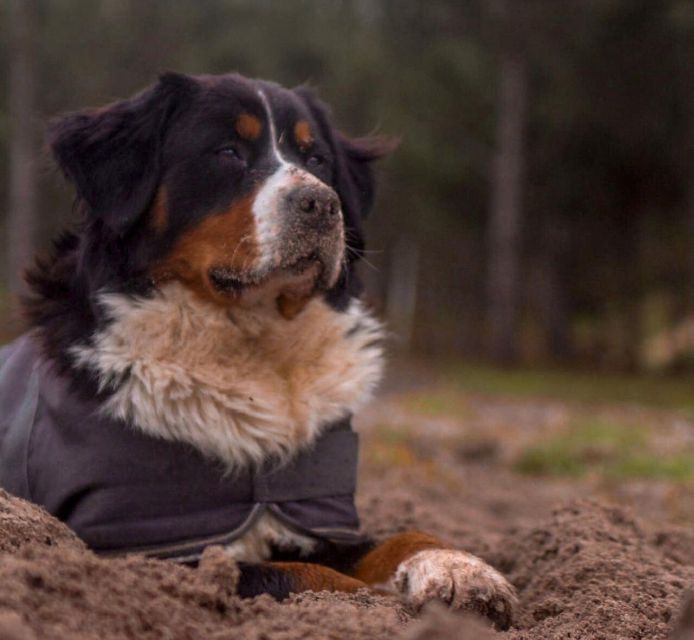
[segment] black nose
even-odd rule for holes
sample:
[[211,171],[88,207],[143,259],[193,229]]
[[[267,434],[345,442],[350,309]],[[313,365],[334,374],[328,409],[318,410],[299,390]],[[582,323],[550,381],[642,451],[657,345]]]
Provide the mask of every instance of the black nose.
[[340,220],[340,203],[337,195],[330,187],[319,185],[305,185],[292,190],[287,196],[287,202],[290,212],[303,223],[318,228],[328,228],[333,226]]

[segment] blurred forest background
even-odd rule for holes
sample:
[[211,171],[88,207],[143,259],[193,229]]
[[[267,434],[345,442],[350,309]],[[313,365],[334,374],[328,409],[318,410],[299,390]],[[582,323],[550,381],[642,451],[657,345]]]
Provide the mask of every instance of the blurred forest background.
[[379,167],[380,197],[369,223],[370,248],[363,271],[372,304],[388,319],[402,351],[425,356],[459,356],[508,363],[549,363],[617,369],[681,368],[694,361],[694,4],[691,0],[181,0],[1,0],[0,9],[0,221],[1,226],[0,318],[8,336],[22,264],[71,218],[71,196],[52,166],[41,137],[47,119],[66,110],[106,103],[139,90],[166,69],[202,74],[236,71],[290,85],[309,82],[332,107],[337,124],[350,134],[384,133],[402,136],[401,148]]

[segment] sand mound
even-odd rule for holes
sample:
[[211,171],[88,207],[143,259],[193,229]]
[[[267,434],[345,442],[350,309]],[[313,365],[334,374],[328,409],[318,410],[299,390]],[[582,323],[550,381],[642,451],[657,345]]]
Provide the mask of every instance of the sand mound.
[[521,594],[521,607],[517,627],[526,631],[510,633],[513,638],[541,638],[548,640],[572,637],[591,638],[666,638],[679,608],[684,589],[694,584],[694,566],[680,563],[664,554],[635,520],[623,510],[590,503],[577,503],[556,511],[550,520],[535,527],[514,532],[507,536],[498,556],[490,558],[515,584]]
[[[394,599],[362,592],[354,595],[306,593],[279,604],[264,596],[247,602],[235,597],[236,568],[218,548],[208,550],[198,571],[144,558],[102,559],[92,554],[60,523],[28,504],[0,492],[0,640],[106,640],[132,638],[144,639],[232,639],[407,638],[411,640],[447,638],[529,640],[569,638],[666,640],[675,625],[678,640],[692,638],[691,606],[677,620],[684,591],[694,585],[694,566],[689,555],[691,538],[681,529],[650,534],[624,510],[583,501],[557,510],[550,518],[484,539],[479,532],[473,549],[503,571],[518,588],[521,601],[517,626],[506,634],[490,631],[475,619],[432,606],[416,621]],[[470,544],[466,533],[455,539],[460,529],[458,506],[447,510],[430,508],[415,488],[408,504],[404,497],[396,498],[395,505],[406,512],[392,527],[416,526],[430,530],[438,524],[456,544]],[[382,535],[395,503],[367,498],[367,523],[381,523]],[[449,518],[449,523],[425,521],[435,513],[438,519]]]
[[407,630],[402,633],[401,638],[405,640],[447,640],[451,639],[462,640],[493,640],[505,637],[504,634],[496,633],[489,628],[484,621],[470,615],[448,610],[442,605],[436,603],[428,606],[418,620],[412,622]]
[[0,489],[0,553],[15,552],[26,546],[35,547],[40,546],[80,549],[84,549],[85,545],[64,525],[55,519],[46,516],[43,511],[37,509],[27,502],[13,497],[4,490]]
[[683,606],[676,622],[674,631],[672,636],[672,640],[694,640],[694,591],[690,591],[686,596]]

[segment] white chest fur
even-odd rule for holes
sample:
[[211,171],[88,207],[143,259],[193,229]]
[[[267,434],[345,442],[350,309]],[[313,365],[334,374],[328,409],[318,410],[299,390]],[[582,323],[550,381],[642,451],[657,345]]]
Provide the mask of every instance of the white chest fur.
[[169,283],[154,298],[138,299],[115,294],[103,294],[101,301],[112,321],[86,344],[72,350],[77,363],[98,372],[102,385],[119,384],[103,409],[108,415],[129,421],[145,432],[158,437],[188,442],[206,454],[220,459],[233,468],[272,457],[285,458],[314,440],[323,426],[357,410],[370,396],[382,375],[381,325],[355,301],[346,313],[337,313],[321,300],[313,299],[296,319],[290,321],[266,310],[240,310],[230,312],[200,300],[179,283]]
[[245,534],[232,543],[226,546],[226,551],[229,556],[237,561],[252,562],[259,562],[270,559],[274,548],[286,551],[298,551],[300,556],[308,555],[313,551],[316,545],[316,539],[301,534],[281,522],[270,513],[265,513],[260,518]]

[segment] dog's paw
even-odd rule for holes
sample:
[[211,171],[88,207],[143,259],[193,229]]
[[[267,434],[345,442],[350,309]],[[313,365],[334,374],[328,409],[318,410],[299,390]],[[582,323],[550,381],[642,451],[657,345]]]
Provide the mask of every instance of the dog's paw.
[[472,611],[488,618],[500,629],[507,629],[512,622],[517,599],[514,589],[500,573],[480,559],[472,555],[461,551],[442,549],[422,550],[400,563],[392,579],[392,584],[405,600],[408,605],[417,610],[431,600],[439,600],[456,609]]

